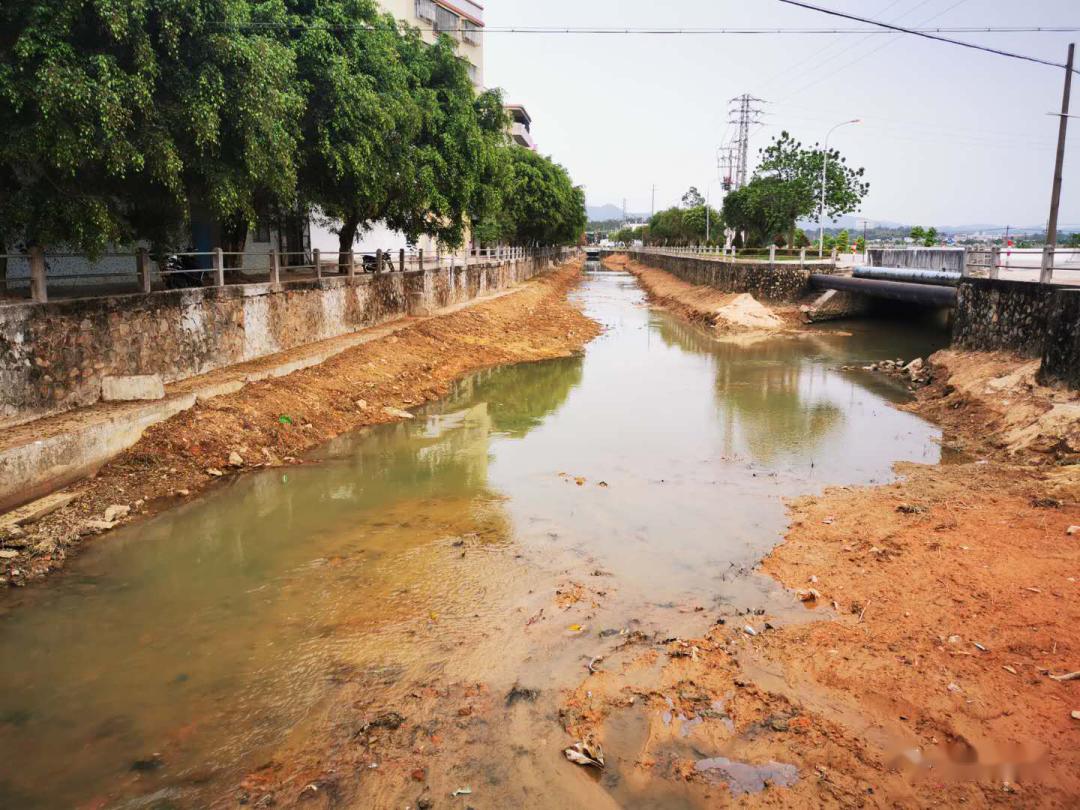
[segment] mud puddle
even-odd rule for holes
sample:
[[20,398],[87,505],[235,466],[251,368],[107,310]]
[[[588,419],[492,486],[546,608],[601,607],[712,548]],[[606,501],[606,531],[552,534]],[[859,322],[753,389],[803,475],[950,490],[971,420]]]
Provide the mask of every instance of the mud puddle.
[[[409,422],[366,430],[326,445],[312,466],[254,474],[94,545],[51,583],[10,594],[0,605],[0,805],[14,807],[202,807],[226,794],[242,775],[282,753],[371,737],[356,731],[382,712],[408,707],[408,724],[439,712],[427,704],[454,702],[455,722],[472,742],[425,767],[432,793],[468,780],[474,807],[524,800],[528,806],[563,806],[584,796],[640,807],[668,805],[624,768],[598,779],[563,761],[557,698],[593,667],[613,666],[626,639],[688,636],[719,620],[762,609],[792,622],[808,613],[753,566],[784,534],[784,498],[835,484],[886,481],[896,460],[938,461],[937,430],[887,404],[904,393],[838,367],[893,356],[923,356],[943,341],[922,329],[891,326],[734,346],[649,307],[631,275],[591,272],[578,294],[589,315],[608,327],[580,358],[501,368],[462,381],[453,395]],[[415,763],[363,749],[365,807],[396,803],[403,790],[374,781],[398,768],[406,785]],[[708,772],[738,772],[748,786],[768,777],[704,745],[698,753]],[[487,750],[517,740],[514,755],[493,763]],[[467,718],[487,711],[499,727],[471,728]],[[345,695],[359,714],[353,728],[339,709]],[[678,745],[692,744],[699,730],[671,732]],[[532,697],[506,701],[516,687]]]

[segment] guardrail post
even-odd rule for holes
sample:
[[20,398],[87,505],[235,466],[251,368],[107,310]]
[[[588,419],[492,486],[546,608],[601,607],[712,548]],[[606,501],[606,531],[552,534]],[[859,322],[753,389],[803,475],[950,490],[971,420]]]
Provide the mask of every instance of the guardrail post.
[[32,301],[40,303],[47,303],[47,287],[44,255],[41,246],[34,246],[29,249],[30,279]]
[[420,272],[424,270],[424,252],[423,248],[418,248],[418,260]]
[[1001,246],[993,245],[990,252],[989,273],[989,277],[993,279],[999,278],[1000,257],[1001,251]]
[[800,251],[800,270],[805,266],[806,256],[806,249],[804,246]]
[[146,293],[151,292],[151,283],[149,254],[147,248],[139,247],[136,253],[136,263],[138,279],[141,292]]
[[224,286],[225,282],[224,273],[224,265],[223,250],[219,247],[214,249],[213,258],[214,282],[215,286]]
[[776,245],[771,243],[769,251],[769,261],[771,267],[775,264],[776,256]]
[[277,250],[271,249],[268,255],[269,265],[269,283],[276,285],[280,283],[280,258]]
[[321,251],[317,249],[312,250],[313,262],[316,278],[320,279],[322,278],[321,271]]
[[965,246],[963,249],[963,256],[961,272],[961,276],[962,278],[971,276],[969,263],[970,257],[968,248]]
[[838,249],[834,246],[831,251],[831,260],[834,264],[837,262],[838,254]]
[[399,271],[404,272],[405,270],[405,250],[400,248],[399,253]]
[[1043,247],[1042,252],[1042,258],[1040,272],[1040,283],[1050,283],[1053,275],[1054,255],[1054,248],[1048,245]]
[[383,258],[384,254],[382,249],[376,249],[375,262],[376,272],[383,273]]
[[353,250],[349,250],[346,255],[347,267],[346,273],[348,278],[355,278],[355,255]]

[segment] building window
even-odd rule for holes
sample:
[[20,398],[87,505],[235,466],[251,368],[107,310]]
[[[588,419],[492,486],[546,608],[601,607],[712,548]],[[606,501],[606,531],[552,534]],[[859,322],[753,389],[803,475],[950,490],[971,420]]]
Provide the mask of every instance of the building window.
[[469,44],[477,45],[481,44],[480,33],[479,27],[474,23],[468,20],[462,19],[462,37],[463,41]]
[[426,20],[434,23],[436,20],[436,5],[434,0],[416,0],[415,5],[415,11],[416,17],[422,20]]
[[436,6],[436,14],[435,27],[436,31],[448,33],[452,34],[456,36],[460,25],[460,18],[453,12],[440,6]]
[[465,61],[465,63],[470,80],[475,84],[477,84],[479,80],[478,70],[476,66],[471,63],[472,62]]

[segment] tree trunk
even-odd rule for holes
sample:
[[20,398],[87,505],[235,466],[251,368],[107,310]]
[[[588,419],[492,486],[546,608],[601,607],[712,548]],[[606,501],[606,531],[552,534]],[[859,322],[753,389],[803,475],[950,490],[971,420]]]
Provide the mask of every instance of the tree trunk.
[[359,217],[354,213],[350,213],[342,223],[339,233],[339,258],[338,263],[339,273],[347,273],[348,254],[353,248],[358,230],[359,226]]
[[246,246],[249,224],[246,218],[241,215],[237,215],[223,220],[219,223],[221,247],[225,253],[224,260],[224,266],[227,270],[226,276],[229,283],[237,283],[242,281],[242,274],[240,270],[243,264],[243,255],[230,255],[231,254],[242,254]]
[[6,257],[6,244],[4,240],[0,239],[0,299],[7,297],[7,275],[8,261]]

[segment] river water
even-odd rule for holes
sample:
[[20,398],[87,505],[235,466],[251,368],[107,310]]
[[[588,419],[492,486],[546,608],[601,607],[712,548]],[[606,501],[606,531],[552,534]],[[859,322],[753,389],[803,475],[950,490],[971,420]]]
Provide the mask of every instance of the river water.
[[539,586],[588,571],[609,575],[613,593],[601,619],[614,623],[689,603],[722,611],[793,604],[792,597],[751,570],[785,530],[784,498],[818,491],[826,485],[888,481],[895,461],[937,462],[941,452],[934,427],[889,405],[907,397],[901,388],[866,373],[839,369],[883,358],[923,356],[945,343],[944,332],[925,323],[837,323],[803,336],[731,344],[647,306],[632,275],[590,271],[576,297],[607,329],[580,357],[497,369],[464,380],[450,397],[425,409],[411,422],[365,430],[330,443],[302,467],[264,471],[231,480],[199,499],[98,540],[49,583],[4,596],[0,603],[0,808],[201,807],[308,721],[343,677],[364,679],[376,691],[436,677],[487,681],[497,688],[556,671],[586,651],[571,640],[559,655],[540,659],[517,639],[518,619]]

